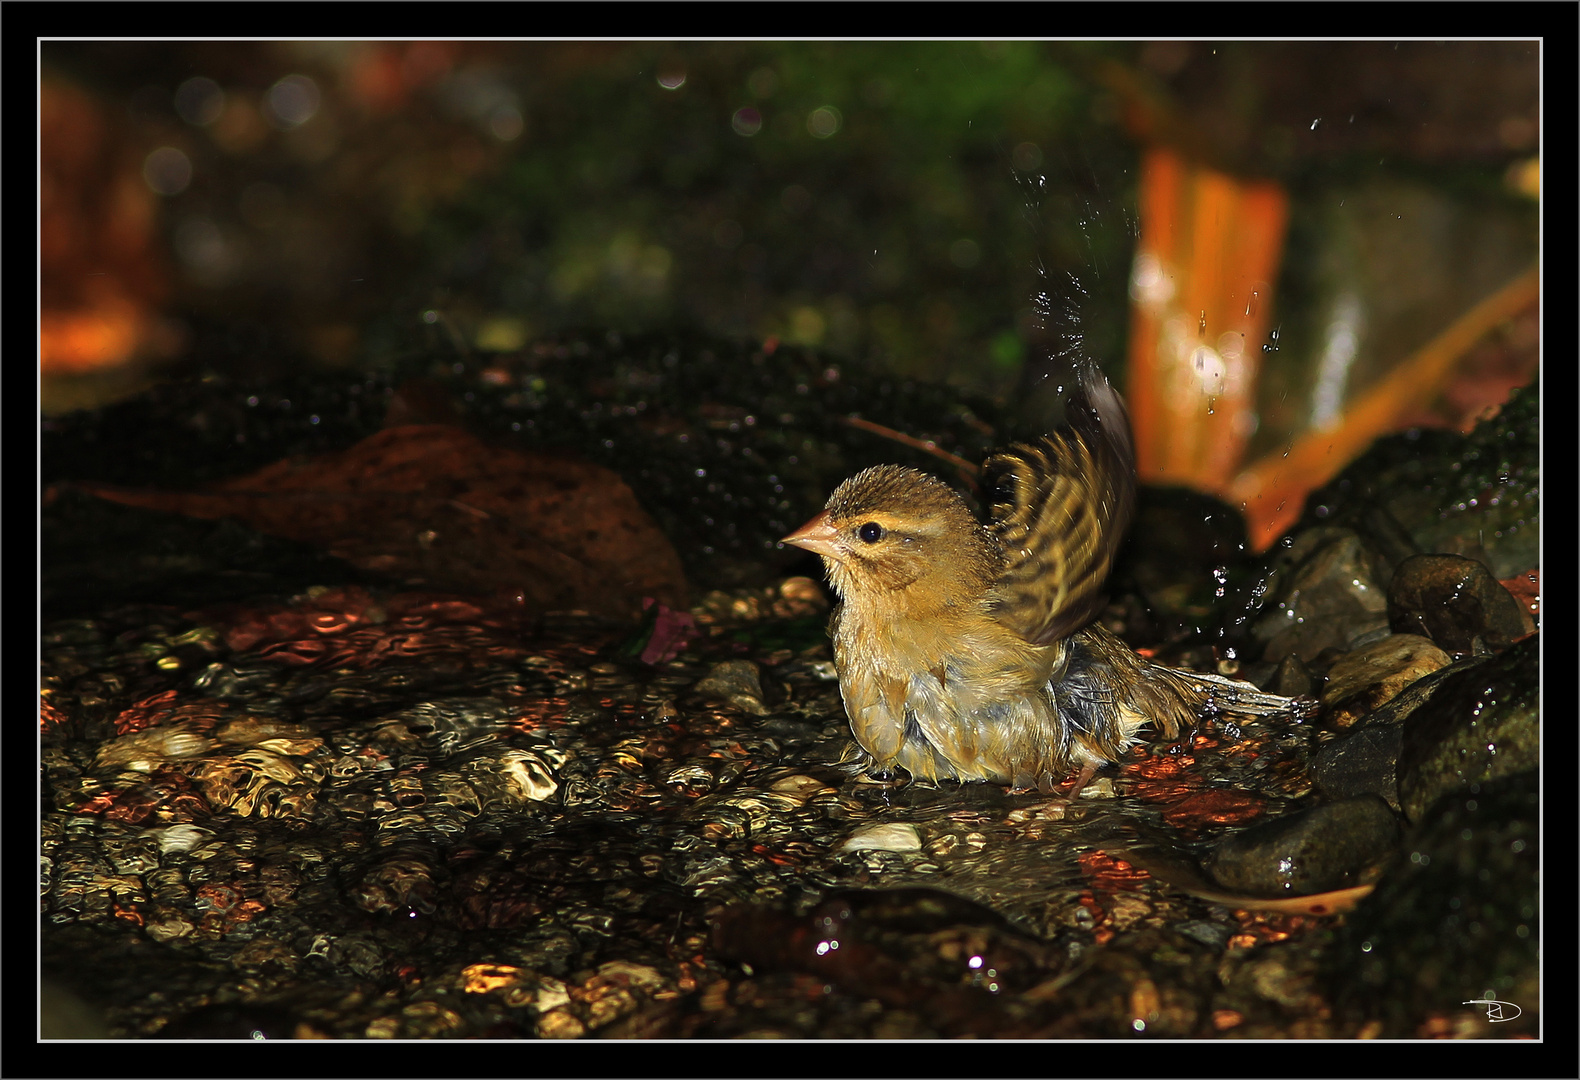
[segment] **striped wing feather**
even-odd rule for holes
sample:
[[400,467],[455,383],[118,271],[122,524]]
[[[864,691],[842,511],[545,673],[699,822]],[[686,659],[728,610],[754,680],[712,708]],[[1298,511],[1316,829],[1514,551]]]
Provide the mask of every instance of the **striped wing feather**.
[[1066,423],[1053,433],[1029,443],[1018,443],[989,457],[983,472],[992,501],[990,526],[1002,544],[1007,564],[998,584],[997,618],[1030,641],[1041,644],[1068,636],[1095,618],[1104,604],[1102,589],[1135,504],[1134,462],[1129,422],[1123,403],[1096,366],[1088,363],[1079,373],[1077,388],[1068,402]]

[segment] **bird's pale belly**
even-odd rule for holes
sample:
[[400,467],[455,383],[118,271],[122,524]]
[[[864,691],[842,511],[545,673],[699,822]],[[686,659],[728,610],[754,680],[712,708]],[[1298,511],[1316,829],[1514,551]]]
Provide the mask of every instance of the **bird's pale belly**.
[[913,779],[929,783],[947,779],[1003,783],[1019,787],[1046,786],[1068,774],[1084,757],[1066,736],[1066,727],[1058,722],[1047,691],[997,695],[985,699],[962,683],[952,689],[946,674],[942,682],[931,673],[889,676],[877,671],[857,672],[849,670],[841,685],[853,733],[880,773],[902,767]]

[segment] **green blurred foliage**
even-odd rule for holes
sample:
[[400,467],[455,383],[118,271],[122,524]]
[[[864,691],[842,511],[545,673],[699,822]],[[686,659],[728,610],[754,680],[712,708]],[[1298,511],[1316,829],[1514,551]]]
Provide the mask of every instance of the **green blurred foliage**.
[[[740,339],[776,338],[846,357],[874,357],[902,372],[1004,393],[1013,386],[1036,330],[1031,304],[1043,274],[1092,276],[1116,267],[1105,316],[1090,312],[1089,323],[1108,327],[1104,343],[1116,353],[1124,308],[1123,275],[1131,234],[1123,227],[1078,233],[1093,213],[1128,205],[1132,152],[1114,128],[1094,117],[1100,95],[1076,74],[1080,49],[1040,43],[920,43],[632,45],[559,79],[528,63],[498,72],[521,94],[528,127],[494,181],[473,186],[434,215],[420,236],[440,277],[440,302],[468,328],[512,314],[535,336],[587,325],[625,330],[684,325]],[[838,129],[822,138],[811,130],[821,108],[837,115]]]

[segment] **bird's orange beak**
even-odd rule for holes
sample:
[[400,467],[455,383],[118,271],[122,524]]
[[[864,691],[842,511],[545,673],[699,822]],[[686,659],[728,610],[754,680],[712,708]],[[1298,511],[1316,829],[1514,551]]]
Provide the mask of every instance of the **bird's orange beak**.
[[824,511],[815,516],[794,532],[783,538],[781,542],[802,548],[826,557],[838,558],[842,552],[837,540],[839,532],[830,524],[828,511]]

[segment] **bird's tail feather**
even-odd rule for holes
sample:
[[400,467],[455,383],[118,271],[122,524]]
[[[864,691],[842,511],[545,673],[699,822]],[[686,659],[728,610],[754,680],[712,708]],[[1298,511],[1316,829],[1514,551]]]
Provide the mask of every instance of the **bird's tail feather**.
[[1262,691],[1253,684],[1216,675],[1182,669],[1159,667],[1173,682],[1188,687],[1204,700],[1204,710],[1210,713],[1229,713],[1255,717],[1285,715],[1292,719],[1302,719],[1315,714],[1318,702],[1308,697],[1288,697]]

